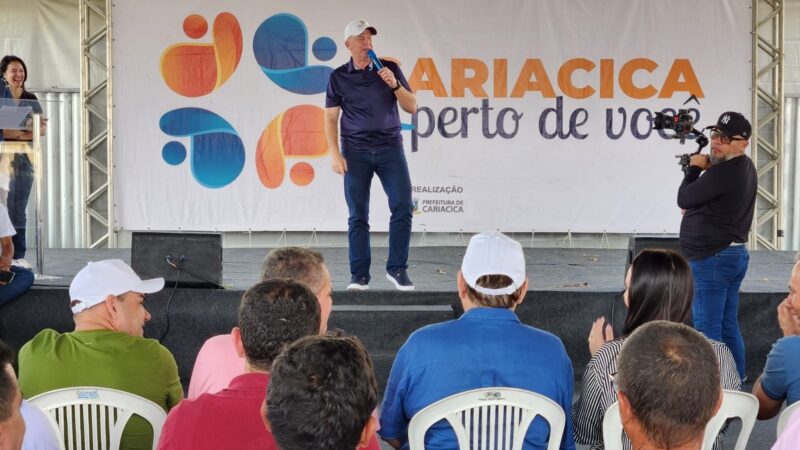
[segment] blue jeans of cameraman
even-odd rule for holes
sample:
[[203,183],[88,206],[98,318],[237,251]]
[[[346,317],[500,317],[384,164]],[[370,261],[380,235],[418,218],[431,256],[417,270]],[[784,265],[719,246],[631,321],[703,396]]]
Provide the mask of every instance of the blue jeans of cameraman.
[[711,256],[701,260],[689,261],[694,280],[693,319],[694,327],[709,338],[726,344],[734,358],[739,376],[743,381],[745,377],[745,349],[738,321],[739,291],[748,267],[749,255],[745,245],[732,245]]
[[26,232],[27,218],[26,213],[28,203],[34,180],[34,168],[27,154],[21,153],[16,153],[11,163],[12,171],[7,202],[9,216],[17,234],[12,239],[14,246],[14,252],[13,259],[21,259],[25,258],[26,250]]
[[347,171],[344,176],[345,199],[349,209],[348,232],[350,269],[353,276],[362,277],[369,281],[370,277],[369,273],[371,262],[369,227],[369,207],[371,183],[374,175],[377,175],[388,198],[388,203],[391,213],[389,227],[389,249],[386,267],[387,271],[406,269],[411,236],[412,216],[412,202],[410,177],[403,147],[370,151],[342,151],[347,164]]

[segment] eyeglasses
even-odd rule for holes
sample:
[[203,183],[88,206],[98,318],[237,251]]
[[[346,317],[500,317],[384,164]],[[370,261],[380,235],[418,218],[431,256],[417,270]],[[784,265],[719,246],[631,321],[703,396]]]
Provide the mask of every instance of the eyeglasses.
[[718,131],[712,131],[710,135],[710,140],[718,139],[723,144],[727,145],[734,141],[746,141],[747,139],[728,136]]

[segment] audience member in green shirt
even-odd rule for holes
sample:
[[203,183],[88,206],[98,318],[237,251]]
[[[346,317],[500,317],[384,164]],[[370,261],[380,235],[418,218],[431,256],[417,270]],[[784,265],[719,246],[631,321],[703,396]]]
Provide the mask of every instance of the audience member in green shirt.
[[[79,386],[107,387],[129,392],[153,401],[168,411],[183,398],[176,362],[170,352],[156,340],[143,338],[143,326],[151,317],[144,305],[145,294],[156,292],[164,287],[164,279],[141,280],[131,268],[121,260],[106,260],[90,263],[77,274],[70,286],[71,307],[75,324],[75,332],[59,333],[51,329],[43,330],[22,347],[19,354],[20,385],[26,398],[60,388]],[[143,419],[134,416],[124,430],[121,449],[151,449],[153,431]]]

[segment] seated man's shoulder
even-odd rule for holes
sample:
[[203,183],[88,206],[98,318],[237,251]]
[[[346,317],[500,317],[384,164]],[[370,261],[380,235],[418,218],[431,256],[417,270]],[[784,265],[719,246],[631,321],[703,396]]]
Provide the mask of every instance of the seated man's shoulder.
[[517,338],[524,340],[532,345],[536,345],[540,348],[554,348],[565,349],[561,338],[553,333],[528,325],[523,324],[517,331]]
[[781,338],[773,344],[772,348],[768,355],[768,360],[777,361],[781,361],[785,363],[797,362],[800,363],[800,336],[787,336]]
[[61,333],[52,329],[43,329],[21,347],[19,354],[21,359],[26,355],[55,349],[59,344],[59,342],[69,333]]
[[447,336],[457,331],[460,326],[459,320],[455,319],[453,320],[449,320],[442,322],[434,323],[423,326],[413,331],[409,336],[409,340],[435,337],[440,336]]
[[224,334],[220,335],[216,335],[209,338],[204,342],[199,352],[210,352],[215,355],[218,352],[228,352],[234,348],[232,339],[231,334]]
[[800,336],[786,336],[779,339],[774,345],[774,347],[785,351],[789,351],[794,352],[800,354]]
[[47,342],[51,342],[68,333],[61,333],[53,329],[48,328],[40,331],[24,345],[28,345],[32,343]]
[[[537,351],[550,350],[566,354],[564,345],[560,338],[553,333],[531,326],[520,323],[516,323],[507,325],[500,333],[493,333],[491,341],[502,340],[507,340],[513,343],[515,347],[519,346],[533,349]],[[413,332],[404,345],[410,348],[420,347],[429,348],[431,344],[446,344],[454,342],[461,342],[474,331],[471,327],[475,325],[456,320],[448,321],[425,326]]]
[[118,349],[125,352],[128,356],[132,353],[145,354],[149,353],[156,354],[172,353],[157,340],[134,336],[109,330],[96,330],[88,332],[67,332],[61,333],[51,329],[44,329],[22,347],[20,357],[24,354],[33,355],[48,353],[59,353],[66,351],[73,353],[79,353],[90,348],[94,350],[103,349],[111,350]]

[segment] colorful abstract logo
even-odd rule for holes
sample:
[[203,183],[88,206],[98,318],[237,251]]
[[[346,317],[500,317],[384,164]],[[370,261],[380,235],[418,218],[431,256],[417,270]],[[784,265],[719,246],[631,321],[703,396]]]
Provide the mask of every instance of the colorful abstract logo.
[[[264,186],[270,189],[275,189],[283,183],[286,170],[286,160],[296,158],[317,158],[328,154],[327,143],[325,133],[325,112],[322,108],[312,105],[298,105],[288,109],[273,119],[262,134],[258,142],[255,162],[259,179]],[[294,184],[300,186],[306,186],[313,181],[315,174],[313,167],[306,162],[298,162],[290,168],[289,176]]]
[[178,137],[192,137],[189,152],[182,142],[170,141],[162,148],[162,158],[169,164],[175,166],[184,162],[188,153],[190,157],[190,164],[192,175],[202,186],[214,189],[223,187],[234,181],[242,171],[245,161],[245,151],[242,141],[230,123],[215,113],[201,108],[181,108],[166,112],[159,121],[160,129],[168,135]]
[[[292,14],[282,13],[267,18],[256,30],[253,40],[253,50],[257,63],[268,78],[283,89],[298,94],[308,95],[321,93],[326,91],[329,78],[333,70],[329,67],[320,65],[308,65],[308,32],[302,20]],[[316,59],[327,62],[335,56],[337,49],[335,42],[330,37],[320,37],[314,41],[311,49]]]
[[[223,12],[214,18],[211,43],[181,43],[173,45],[166,49],[162,55],[160,65],[162,76],[168,87],[176,93],[188,97],[199,97],[210,93],[217,89],[231,77],[240,62],[243,47],[242,34],[238,20],[231,13]],[[199,39],[205,36],[208,30],[208,24],[205,18],[199,15],[189,15],[184,19],[183,26],[184,33],[190,38]]]

